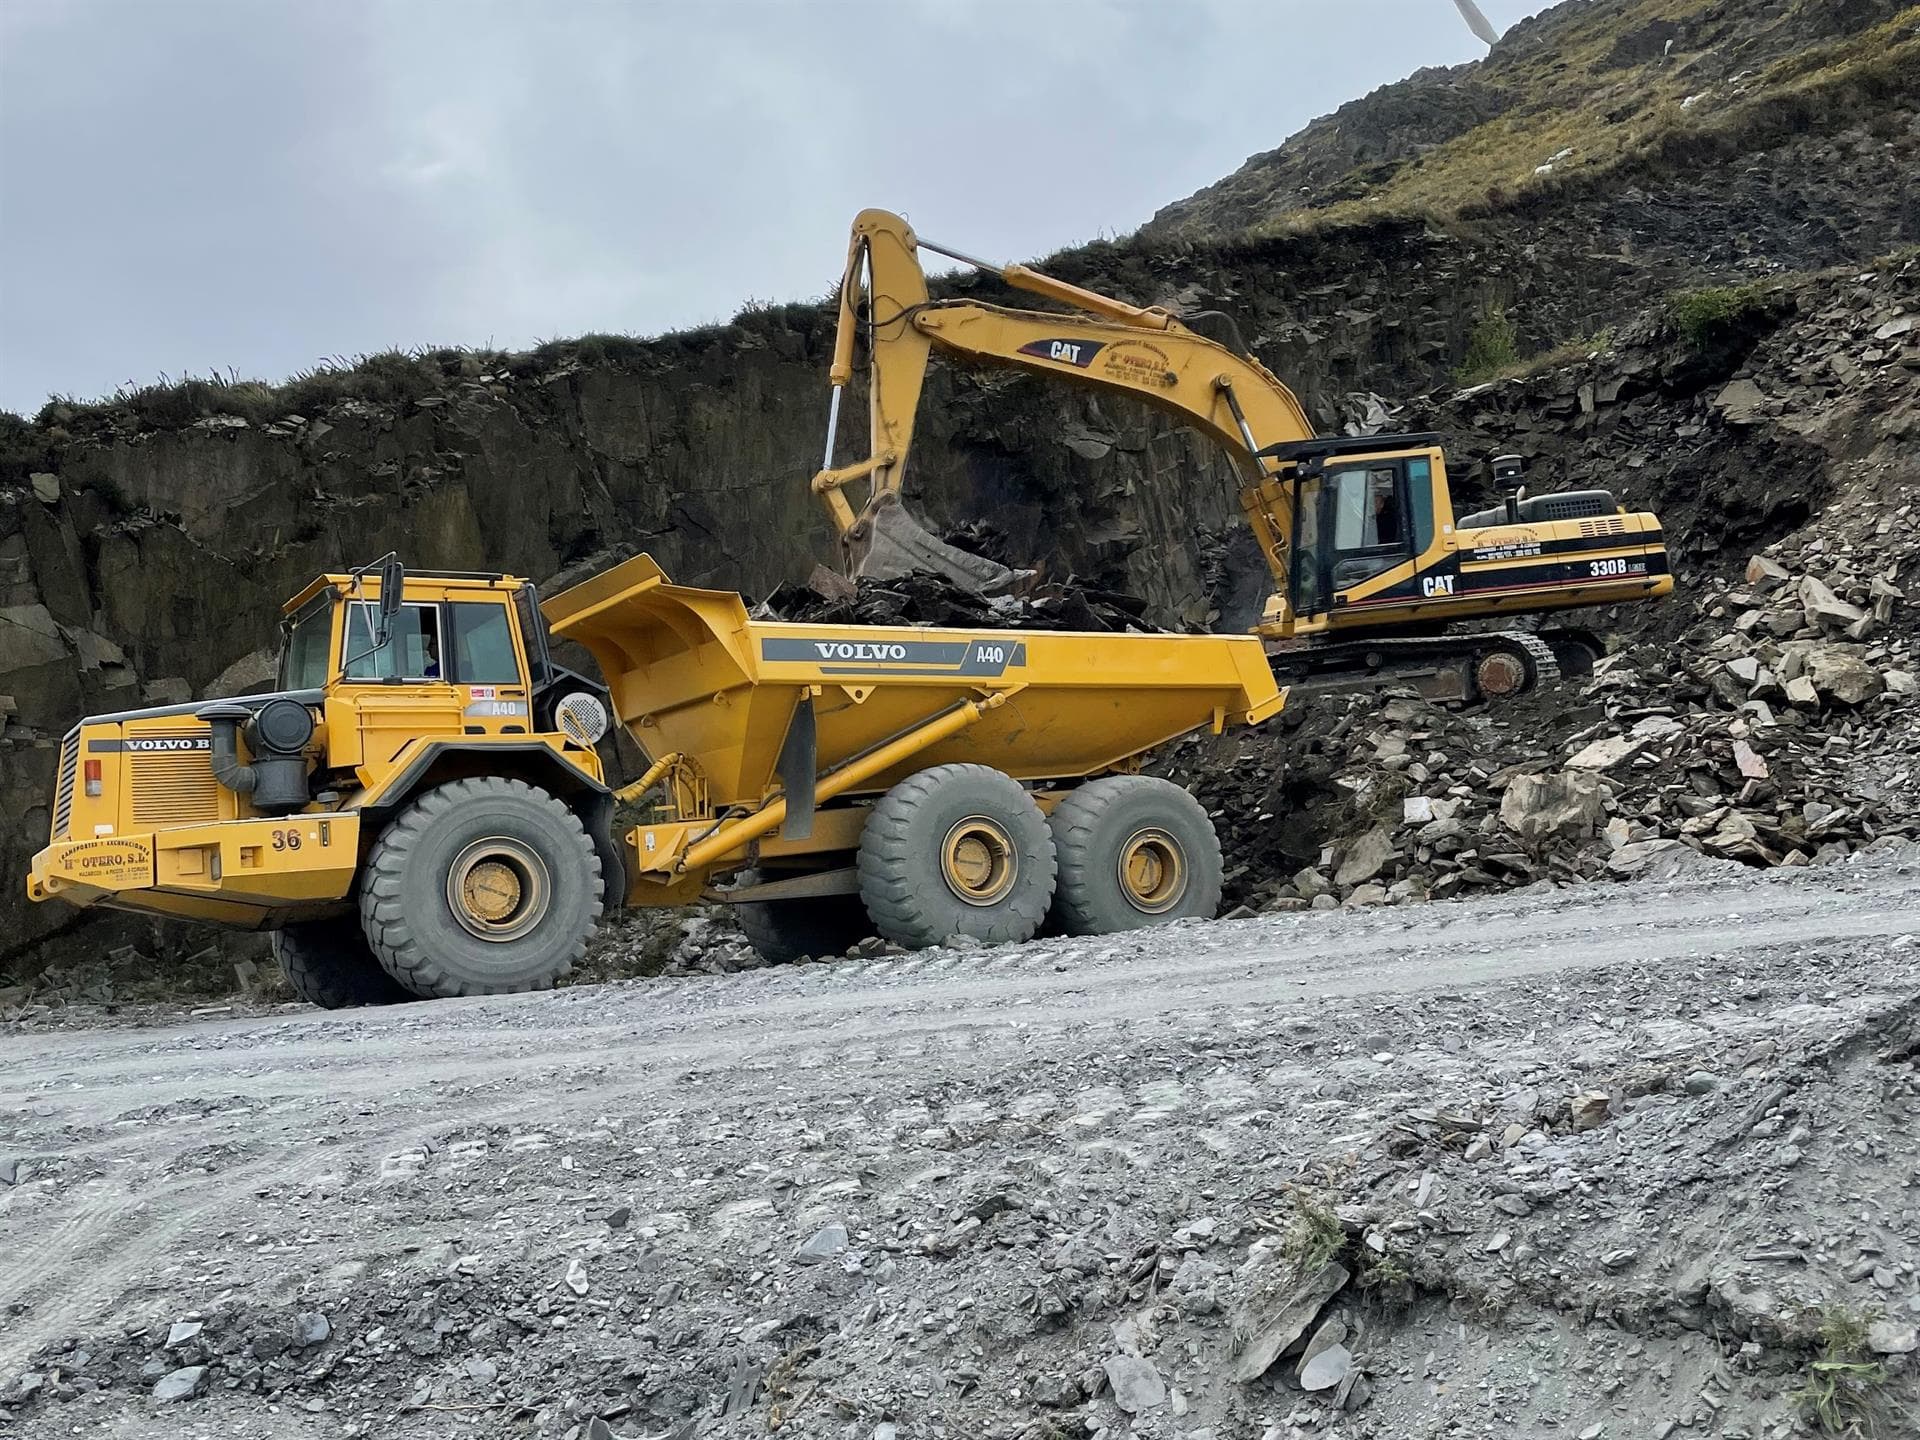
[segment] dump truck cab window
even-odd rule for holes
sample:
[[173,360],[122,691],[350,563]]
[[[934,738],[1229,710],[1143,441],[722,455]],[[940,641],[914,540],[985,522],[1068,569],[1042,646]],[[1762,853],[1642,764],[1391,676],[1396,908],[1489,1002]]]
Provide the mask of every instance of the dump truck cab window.
[[349,607],[345,655],[348,662],[342,673],[346,680],[438,680],[444,678],[440,608],[434,604],[406,603],[394,622],[387,645],[373,650],[377,606],[373,602],[355,601]]
[[496,685],[517,685],[525,683],[505,604],[481,602],[476,603],[454,603],[449,607],[454,648],[455,671],[452,678],[463,684]]
[[294,620],[287,634],[281,666],[280,685],[281,690],[304,690],[324,688],[329,677],[333,610],[324,597]]

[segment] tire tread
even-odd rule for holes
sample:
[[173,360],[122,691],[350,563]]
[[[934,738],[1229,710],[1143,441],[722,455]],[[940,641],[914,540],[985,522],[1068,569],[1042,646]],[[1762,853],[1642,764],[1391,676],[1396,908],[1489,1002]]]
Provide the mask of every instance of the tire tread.
[[[939,792],[955,785],[973,783],[1001,791],[1004,797],[1032,807],[1033,801],[1013,778],[987,765],[955,763],[922,770],[898,783],[875,805],[862,834],[858,862],[861,895],[880,936],[910,948],[928,948],[946,941],[948,934],[936,934],[916,899],[923,880],[915,876],[915,865],[925,860],[913,853],[910,837],[911,816]],[[976,934],[989,943],[1019,942],[1031,937],[1040,921],[1009,907]],[[1047,843],[1042,860],[1046,895],[1052,895],[1056,870],[1052,843]]]

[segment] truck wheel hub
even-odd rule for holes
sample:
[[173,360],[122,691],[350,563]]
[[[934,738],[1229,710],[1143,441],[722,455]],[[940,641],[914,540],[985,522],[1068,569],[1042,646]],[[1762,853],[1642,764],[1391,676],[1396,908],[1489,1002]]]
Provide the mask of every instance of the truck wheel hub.
[[1121,848],[1118,863],[1118,876],[1123,893],[1134,908],[1148,914],[1163,913],[1178,903],[1186,887],[1186,870],[1183,853],[1177,841],[1164,830],[1150,828],[1136,832]]
[[537,926],[548,910],[551,892],[545,865],[530,847],[507,837],[492,837],[471,843],[456,859],[448,875],[447,894],[452,915],[463,928],[478,938],[497,943],[519,939]]
[[971,905],[989,906],[998,902],[1013,888],[1018,876],[1017,852],[1009,832],[998,821],[982,816],[970,816],[956,823],[948,832],[942,847],[942,872],[949,889],[961,900]]

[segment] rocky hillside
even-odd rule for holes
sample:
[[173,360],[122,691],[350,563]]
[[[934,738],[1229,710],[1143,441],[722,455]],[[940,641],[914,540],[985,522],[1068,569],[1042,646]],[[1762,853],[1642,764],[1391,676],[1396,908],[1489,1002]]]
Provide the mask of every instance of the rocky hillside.
[[[1761,188],[1811,221],[1833,157],[1867,156],[1890,182],[1912,174],[1913,102],[1920,85],[1920,8],[1893,0],[1573,0],[1514,26],[1482,62],[1418,72],[1316,120],[1276,149],[1253,157],[1236,173],[1156,214],[1148,233],[1224,234],[1398,215],[1494,218],[1518,204],[1553,207],[1607,190],[1639,190],[1651,209],[1696,209],[1707,192],[1737,204]],[[1881,198],[1911,221],[1912,186],[1891,183]],[[1864,123],[1875,143],[1865,148],[1848,132]]]
[[[830,314],[804,306],[749,310],[727,326],[648,341],[600,336],[517,355],[458,351],[383,356],[281,385],[195,382],[46,407],[32,420],[0,415],[0,870],[17,878],[45,835],[57,736],[86,710],[230,691],[263,678],[282,600],[314,573],[398,548],[416,565],[505,568],[546,580],[644,547],[680,578],[763,593],[826,557],[828,534],[805,491],[821,433]],[[1816,66],[1820,114],[1759,159],[1649,176],[1602,166],[1546,203],[1526,185],[1473,217],[1373,214],[1297,229],[1215,236],[1160,222],[1138,237],[1056,255],[1046,263],[1063,277],[1133,299],[1229,313],[1258,357],[1296,385],[1317,425],[1336,430],[1389,397],[1437,394],[1465,489],[1514,435],[1555,474],[1601,478],[1668,515],[1698,561],[1732,575],[1750,550],[1790,532],[1840,483],[1850,441],[1797,406],[1711,405],[1764,337],[1796,334],[1804,281],[1735,304],[1695,354],[1663,361],[1656,343],[1610,349],[1640,318],[1671,339],[1676,295],[1712,306],[1743,278],[1867,263],[1920,240],[1920,211],[1905,180],[1920,164],[1909,37],[1883,5],[1766,8],[1751,43],[1778,46],[1817,8],[1834,36],[1871,48],[1866,60]],[[1013,376],[943,370],[928,389],[913,481],[916,507],[939,523],[970,525],[1016,560],[1141,597],[1162,620],[1205,624],[1234,589],[1232,480],[1225,463],[1148,410]],[[0,892],[0,967],[30,974],[75,914],[26,904],[11,884]],[[1865,414],[1865,343],[1851,337],[1806,393],[1852,397],[1836,413]],[[1731,55],[1728,6],[1666,6]],[[1653,403],[1697,414],[1699,429],[1642,436],[1641,408]],[[119,924],[111,938],[157,955],[201,939]],[[1578,378],[1590,352],[1658,371]],[[1450,401],[1463,369],[1521,378]],[[1537,23],[1550,23],[1661,7],[1574,4]],[[1438,135],[1450,124],[1409,113],[1400,130]]]

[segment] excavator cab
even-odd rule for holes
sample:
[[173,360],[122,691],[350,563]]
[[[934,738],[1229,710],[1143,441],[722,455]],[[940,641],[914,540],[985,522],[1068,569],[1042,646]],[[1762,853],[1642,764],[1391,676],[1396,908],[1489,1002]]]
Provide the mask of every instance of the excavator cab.
[[1296,626],[1351,606],[1378,578],[1402,571],[1410,579],[1438,562],[1439,536],[1452,529],[1450,512],[1436,520],[1436,473],[1442,465],[1439,436],[1425,434],[1298,442],[1267,453],[1292,464],[1290,483],[1294,491],[1289,597]]

